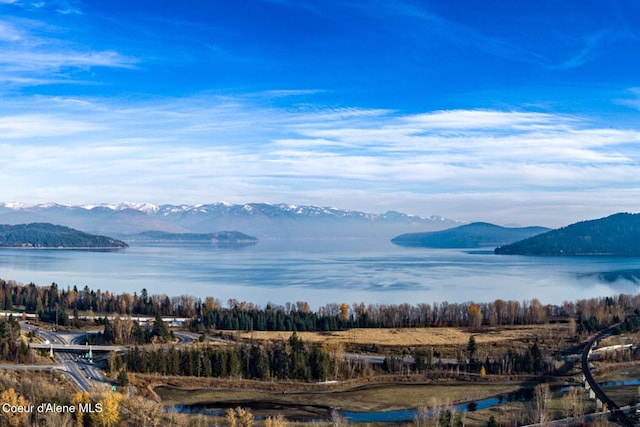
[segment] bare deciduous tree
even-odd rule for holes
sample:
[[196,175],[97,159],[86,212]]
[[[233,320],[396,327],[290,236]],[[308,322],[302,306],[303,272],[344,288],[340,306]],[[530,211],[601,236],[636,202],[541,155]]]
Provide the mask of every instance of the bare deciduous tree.
[[549,425],[550,421],[550,417],[548,408],[548,404],[551,398],[551,394],[548,383],[543,383],[537,385],[534,390],[535,418],[536,422],[543,426]]

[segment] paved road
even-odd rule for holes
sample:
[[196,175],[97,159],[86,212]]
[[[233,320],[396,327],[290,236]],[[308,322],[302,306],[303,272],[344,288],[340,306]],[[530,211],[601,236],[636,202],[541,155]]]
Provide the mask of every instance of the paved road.
[[178,345],[184,345],[193,343],[199,340],[201,335],[196,333],[176,331],[174,331],[174,336],[178,339],[178,343],[175,344]]
[[80,344],[67,344],[69,343],[61,344],[31,343],[30,342],[29,346],[34,349],[43,349],[47,350],[53,348],[54,352],[59,351],[72,352],[70,351],[79,352],[88,352],[90,347],[92,351],[101,352],[107,352],[114,351],[118,352],[127,350],[130,347],[126,346],[106,345],[91,345],[91,346]]
[[[26,322],[20,322],[21,328],[26,332],[34,331],[42,339],[43,343],[31,343],[30,348],[48,350],[53,348],[55,361],[59,362],[53,365],[0,365],[0,369],[13,370],[41,370],[54,369],[64,373],[70,380],[76,384],[81,391],[89,391],[97,387],[103,387],[108,384],[100,369],[94,364],[78,356],[78,352],[89,351],[86,342],[87,334],[97,332],[72,332],[52,331],[31,325]],[[178,340],[177,345],[184,345],[194,343],[200,338],[199,334],[187,332],[173,332]],[[92,351],[125,351],[129,346],[91,346]]]
[[[54,347],[54,358],[58,363],[55,365],[49,365],[62,372],[73,382],[77,385],[80,390],[88,392],[98,387],[106,385],[106,381],[97,367],[91,365],[86,361],[80,360],[76,354],[58,351],[55,349],[65,349],[69,350],[75,346],[71,343],[76,338],[74,335],[85,336],[84,332],[73,334],[50,331],[45,329],[26,324],[26,322],[20,322],[21,328],[27,332],[33,331],[45,342],[41,344],[35,343],[29,345],[34,348],[48,349]],[[87,347],[82,346],[77,346],[82,349]],[[40,369],[44,369],[41,365]]]
[[582,370],[586,380],[598,399],[604,404],[605,404],[610,411],[612,418],[621,425],[631,427],[636,426],[636,423],[620,409],[618,405],[606,395],[602,389],[595,380],[590,370],[588,361],[591,350],[595,343],[597,341],[612,334],[613,329],[620,324],[616,324],[604,330],[591,339],[583,351],[581,360],[582,366]]

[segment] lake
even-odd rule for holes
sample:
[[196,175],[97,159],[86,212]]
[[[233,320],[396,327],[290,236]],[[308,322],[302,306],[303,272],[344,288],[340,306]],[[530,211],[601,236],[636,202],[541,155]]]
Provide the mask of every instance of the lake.
[[490,250],[449,250],[399,247],[387,242],[361,240],[287,241],[266,239],[255,245],[236,248],[217,247],[207,243],[173,243],[131,242],[128,249],[115,251],[0,249],[0,278],[48,286],[53,282],[64,288],[73,286],[132,293],[146,288],[150,294],[213,296],[225,303],[230,298],[261,304],[306,301],[314,308],[327,303],[357,302],[395,304],[403,303],[464,302],[469,301],[488,302],[498,298],[522,301],[537,298],[542,302],[556,304],[577,299],[637,292],[640,275],[640,259],[604,257],[535,257],[494,255]]

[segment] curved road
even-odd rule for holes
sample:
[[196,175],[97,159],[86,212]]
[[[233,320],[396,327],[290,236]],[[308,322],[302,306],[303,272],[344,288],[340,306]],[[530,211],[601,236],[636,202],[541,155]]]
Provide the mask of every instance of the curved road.
[[620,324],[616,324],[602,331],[589,341],[582,354],[582,370],[586,380],[598,399],[605,404],[610,411],[612,418],[622,425],[630,427],[636,426],[636,423],[620,409],[618,405],[606,395],[602,389],[595,380],[590,371],[588,360],[591,350],[595,342],[611,334],[614,328]]
[[45,344],[29,344],[33,348],[40,348],[47,349],[53,346],[54,350],[54,357],[57,362],[56,369],[62,372],[74,383],[78,386],[79,390],[87,392],[92,390],[96,384],[105,384],[105,380],[100,371],[96,366],[78,358],[75,354],[71,353],[56,351],[57,348],[67,349],[74,347],[73,343],[77,335],[85,337],[85,333],[72,334],[56,331],[56,332],[33,326],[20,322],[21,329],[34,332],[45,340]]
[[[57,350],[81,350],[85,348],[87,332],[71,332],[51,331],[20,321],[21,328],[26,331],[33,331],[44,340],[43,344],[30,343],[31,348],[49,349],[53,347],[55,360],[59,363],[52,365],[13,365],[7,364],[0,365],[0,370],[39,370],[54,369],[62,372],[76,384],[81,391],[91,391],[96,384],[105,384],[106,382],[99,368],[95,365],[77,357],[75,354]],[[188,332],[173,332],[178,340],[177,345],[182,345],[195,343],[201,335]],[[95,350],[109,350],[122,351],[129,346],[91,346]]]

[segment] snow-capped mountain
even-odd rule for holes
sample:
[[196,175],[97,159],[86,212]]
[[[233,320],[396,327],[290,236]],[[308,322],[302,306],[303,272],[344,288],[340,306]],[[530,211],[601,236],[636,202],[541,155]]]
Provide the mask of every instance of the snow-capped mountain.
[[87,205],[66,205],[53,203],[30,205],[18,203],[0,203],[0,223],[13,224],[36,222],[47,222],[66,226],[89,232],[123,235],[152,230],[180,233],[205,233],[223,230],[235,230],[262,237],[358,236],[393,236],[403,232],[439,230],[460,224],[439,216],[422,217],[391,211],[381,214],[375,214],[329,207],[258,203],[232,204],[223,202],[194,205],[159,205],[126,202],[116,205],[109,204]]

